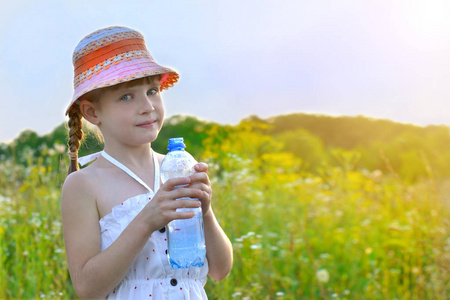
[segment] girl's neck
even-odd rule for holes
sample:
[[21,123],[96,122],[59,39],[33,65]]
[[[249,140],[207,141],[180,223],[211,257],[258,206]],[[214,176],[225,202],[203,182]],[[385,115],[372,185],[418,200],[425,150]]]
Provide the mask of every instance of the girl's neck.
[[153,152],[151,148],[151,143],[135,147],[113,147],[112,145],[108,145],[105,141],[104,151],[106,152],[117,160],[124,164],[128,166],[145,167],[153,163]]

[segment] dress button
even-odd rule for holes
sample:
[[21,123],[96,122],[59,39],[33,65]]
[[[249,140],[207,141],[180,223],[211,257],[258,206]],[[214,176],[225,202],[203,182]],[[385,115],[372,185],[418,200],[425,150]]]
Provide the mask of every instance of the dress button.
[[170,281],[170,283],[172,286],[176,286],[177,284],[177,280],[174,278],[173,277]]
[[164,227],[160,229],[159,232],[164,233],[166,229],[165,227]]
[[168,254],[168,250],[166,248],[165,253],[166,254]]

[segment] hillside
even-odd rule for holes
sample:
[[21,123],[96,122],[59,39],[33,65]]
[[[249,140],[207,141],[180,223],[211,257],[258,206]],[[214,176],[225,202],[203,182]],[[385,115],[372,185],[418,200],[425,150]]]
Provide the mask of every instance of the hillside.
[[[342,164],[342,150],[353,153],[352,164],[359,169],[394,171],[412,180],[419,176],[429,176],[431,171],[436,176],[450,176],[450,135],[448,126],[430,126],[424,127],[364,117],[336,117],[297,113],[264,119],[254,116],[248,117],[236,126],[221,125],[200,120],[193,116],[179,115],[167,119],[158,139],[152,145],[156,151],[164,153],[168,137],[183,136],[191,153],[197,157],[202,157],[204,152],[203,141],[211,134],[222,135],[224,139],[231,131],[253,131],[269,137],[280,144],[283,151],[292,153],[303,161],[303,170],[318,171],[324,163]],[[20,163],[24,152],[30,150],[36,158],[56,145],[65,145],[67,141],[67,128],[62,123],[49,134],[41,136],[30,130],[24,131],[11,144],[0,144],[0,160],[13,159]],[[85,127],[86,136],[80,151],[80,156],[101,150],[102,146],[92,131]],[[243,126],[250,123],[255,126]]]

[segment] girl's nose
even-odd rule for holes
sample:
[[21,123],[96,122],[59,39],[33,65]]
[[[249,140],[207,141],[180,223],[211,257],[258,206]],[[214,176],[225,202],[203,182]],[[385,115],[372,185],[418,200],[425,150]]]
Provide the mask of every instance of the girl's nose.
[[147,96],[143,96],[141,100],[141,114],[148,113],[149,113],[155,110],[152,100]]

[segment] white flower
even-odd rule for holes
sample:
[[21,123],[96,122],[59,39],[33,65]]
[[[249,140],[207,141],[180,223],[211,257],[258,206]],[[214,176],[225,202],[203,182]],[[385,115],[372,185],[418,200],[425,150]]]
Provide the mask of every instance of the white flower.
[[321,282],[325,282],[325,283],[329,281],[329,272],[325,269],[321,269],[317,271],[316,274],[317,279]]
[[360,225],[364,227],[370,224],[371,223],[371,219],[369,219],[367,218],[363,220],[360,224]]
[[257,249],[261,249],[261,245],[259,244],[253,244],[255,245],[251,245],[250,248],[254,250]]

